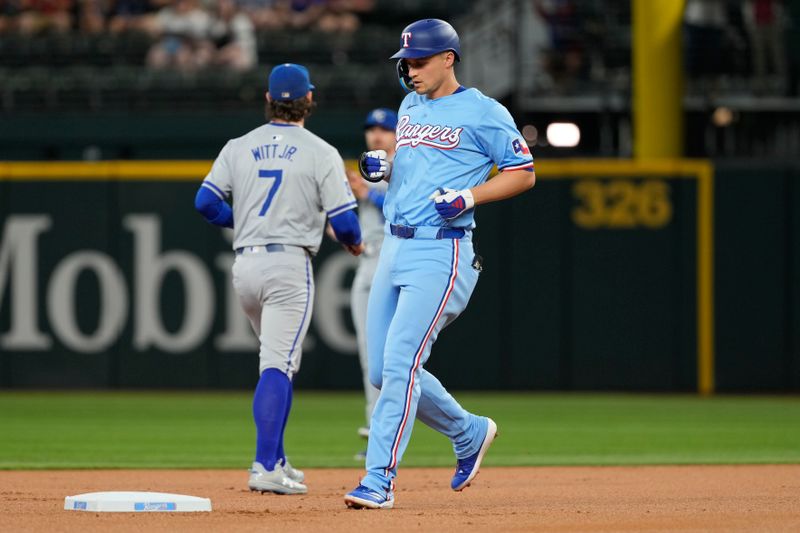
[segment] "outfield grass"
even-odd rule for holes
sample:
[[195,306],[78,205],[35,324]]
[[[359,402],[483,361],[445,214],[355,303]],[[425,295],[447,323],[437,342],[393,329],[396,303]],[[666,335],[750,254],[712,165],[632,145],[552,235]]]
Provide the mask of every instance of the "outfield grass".
[[[596,394],[487,394],[465,393],[456,395],[468,409],[492,416],[498,423],[501,435],[487,459],[487,465],[571,465],[735,463],[800,463],[800,397],[715,397]],[[255,432],[250,415],[250,393],[198,393],[126,392],[122,393],[4,392],[0,394],[0,469],[47,468],[245,468],[252,459]],[[304,467],[360,466],[352,457],[364,444],[354,432],[362,421],[363,405],[361,395],[298,391],[287,433],[287,449],[294,464]],[[449,466],[454,463],[449,441],[418,422],[403,464],[409,466]]]

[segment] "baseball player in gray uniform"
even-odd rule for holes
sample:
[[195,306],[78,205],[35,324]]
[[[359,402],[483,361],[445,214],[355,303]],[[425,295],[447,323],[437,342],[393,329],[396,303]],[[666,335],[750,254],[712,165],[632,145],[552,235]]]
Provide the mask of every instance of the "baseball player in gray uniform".
[[[388,184],[385,180],[375,183],[366,182],[357,171],[347,171],[348,179],[355,196],[359,203],[358,211],[365,251],[359,258],[359,263],[353,283],[351,294],[351,308],[358,344],[358,352],[366,400],[366,425],[358,428],[358,434],[365,439],[369,437],[369,422],[380,391],[371,384],[369,378],[366,333],[367,303],[384,235],[385,220],[382,210]],[[365,142],[367,150],[383,150],[387,152],[387,160],[392,161],[395,150],[395,130],[397,123],[397,114],[393,110],[386,108],[379,108],[371,111],[367,116],[364,124]],[[359,460],[365,459],[366,451],[362,451],[354,457]]]
[[[283,438],[292,400],[292,380],[300,366],[303,341],[309,326],[313,306],[314,286],[311,259],[318,251],[327,219],[340,243],[353,255],[360,255],[364,248],[355,209],[357,202],[348,183],[342,158],[333,147],[304,128],[304,121],[313,107],[313,88],[306,67],[287,63],[274,68],[270,74],[267,98],[271,120],[241,137],[228,141],[199,189],[195,201],[197,210],[212,224],[233,228],[236,257],[233,267],[233,286],[260,342],[259,380],[254,394],[253,412],[257,433],[255,460],[252,465],[248,485],[252,491],[298,494],[307,493],[303,472],[290,467],[283,448]],[[226,200],[232,196],[233,208]]]

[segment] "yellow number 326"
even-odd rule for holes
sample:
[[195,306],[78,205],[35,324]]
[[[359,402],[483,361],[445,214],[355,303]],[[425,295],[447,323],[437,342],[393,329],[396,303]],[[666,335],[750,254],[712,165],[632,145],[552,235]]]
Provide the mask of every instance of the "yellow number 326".
[[572,192],[578,203],[571,212],[572,220],[577,226],[587,229],[630,229],[640,227],[655,229],[667,225],[671,220],[673,212],[669,184],[663,180],[647,180],[639,183],[629,180],[616,180],[605,182],[594,179],[577,181],[572,188]]

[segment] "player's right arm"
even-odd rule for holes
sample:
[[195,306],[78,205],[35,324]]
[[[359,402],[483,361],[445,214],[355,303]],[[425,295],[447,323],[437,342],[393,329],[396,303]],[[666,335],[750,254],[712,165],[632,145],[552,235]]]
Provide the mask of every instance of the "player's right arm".
[[532,155],[518,131],[510,114],[505,107],[495,102],[484,115],[476,132],[477,141],[484,151],[497,166],[500,172],[496,177],[472,188],[459,191],[440,188],[429,197],[434,201],[437,212],[446,220],[452,220],[478,205],[506,199],[521,194],[534,186],[536,180]]
[[524,138],[520,134],[508,110],[500,104],[495,103],[484,116],[478,136],[486,151],[500,171],[498,175],[482,184],[471,189],[474,205],[479,205],[511,198],[532,188],[536,180],[533,158]]
[[474,205],[478,205],[507,199],[518,195],[532,188],[535,183],[535,175],[533,171],[521,170],[514,171],[502,171],[492,179],[471,189]]
[[230,141],[223,148],[213,165],[211,170],[202,183],[195,197],[195,208],[209,223],[223,227],[233,228],[233,213],[231,207],[226,200],[229,196],[232,188],[232,179],[227,157]]
[[329,219],[330,226],[332,229],[336,240],[340,243],[346,246],[353,246],[357,248],[362,242],[361,232],[359,222],[354,210],[348,210]]
[[233,228],[233,213],[229,204],[218,195],[218,193],[204,184],[199,189],[195,198],[195,208],[209,223],[223,227]]

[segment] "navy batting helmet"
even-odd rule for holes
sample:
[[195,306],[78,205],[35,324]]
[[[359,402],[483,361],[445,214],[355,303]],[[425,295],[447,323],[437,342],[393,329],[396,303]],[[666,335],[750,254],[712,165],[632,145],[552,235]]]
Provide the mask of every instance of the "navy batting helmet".
[[401,49],[390,58],[398,60],[396,67],[401,87],[408,92],[414,91],[414,85],[409,75],[408,67],[404,59],[414,59],[428,57],[444,51],[452,51],[457,61],[460,61],[460,43],[458,35],[454,28],[447,22],[439,19],[423,19],[408,25],[401,34]]
[[446,51],[453,51],[457,60],[460,60],[460,44],[458,35],[454,28],[447,22],[439,19],[423,19],[408,25],[401,34],[401,49],[390,59],[413,59],[427,57]]

